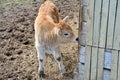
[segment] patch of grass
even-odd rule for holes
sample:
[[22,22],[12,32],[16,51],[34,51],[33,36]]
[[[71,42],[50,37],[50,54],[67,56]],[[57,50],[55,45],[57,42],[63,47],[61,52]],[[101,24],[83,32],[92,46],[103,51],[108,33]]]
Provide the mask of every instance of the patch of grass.
[[13,3],[14,4],[22,4],[26,5],[29,1],[30,0],[3,0],[2,2],[2,6],[5,7],[9,4]]
[[57,0],[51,0],[54,1],[59,1]]
[[27,0],[13,0],[14,3],[21,3],[25,4],[29,1]]
[[59,1],[57,0],[50,0],[54,2]]

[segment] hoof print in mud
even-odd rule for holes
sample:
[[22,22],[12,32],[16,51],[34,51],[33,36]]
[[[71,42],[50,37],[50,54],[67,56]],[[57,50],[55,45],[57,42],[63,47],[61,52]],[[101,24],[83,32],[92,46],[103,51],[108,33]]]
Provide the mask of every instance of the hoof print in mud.
[[40,71],[39,74],[39,78],[45,78],[45,75],[43,71]]

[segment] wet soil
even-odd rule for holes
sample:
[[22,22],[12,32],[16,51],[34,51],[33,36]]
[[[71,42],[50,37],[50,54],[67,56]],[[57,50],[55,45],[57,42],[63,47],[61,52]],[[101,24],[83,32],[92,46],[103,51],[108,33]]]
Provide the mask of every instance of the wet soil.
[[[8,0],[4,0],[0,1],[0,80],[39,80],[38,75],[37,68],[38,70],[38,65],[37,54],[34,45],[34,21],[36,17],[40,6],[44,1],[40,0],[26,0],[25,2],[21,2],[24,0],[12,0],[14,1]],[[73,72],[76,67],[78,59],[78,48],[77,43],[69,43],[67,44],[61,45],[62,60],[68,73],[68,77],[62,77],[57,64],[52,55],[47,55],[47,58],[45,62],[45,74],[48,76],[42,80],[70,80]],[[71,26],[76,34],[77,36],[78,28],[78,14],[79,0],[53,0],[54,4],[55,3],[59,10],[60,17],[63,18],[67,15],[69,14],[70,16],[70,18],[68,22]],[[19,2],[14,2],[17,1]]]

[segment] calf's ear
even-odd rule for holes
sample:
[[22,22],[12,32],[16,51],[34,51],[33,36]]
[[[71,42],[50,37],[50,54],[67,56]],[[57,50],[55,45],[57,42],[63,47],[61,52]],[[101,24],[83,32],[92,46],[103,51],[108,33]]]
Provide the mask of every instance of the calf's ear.
[[62,36],[60,35],[62,35],[62,31],[61,27],[56,27],[55,30],[55,34]]
[[63,20],[63,21],[68,22],[69,16],[66,16]]
[[62,27],[59,27],[58,30],[58,35],[62,35]]

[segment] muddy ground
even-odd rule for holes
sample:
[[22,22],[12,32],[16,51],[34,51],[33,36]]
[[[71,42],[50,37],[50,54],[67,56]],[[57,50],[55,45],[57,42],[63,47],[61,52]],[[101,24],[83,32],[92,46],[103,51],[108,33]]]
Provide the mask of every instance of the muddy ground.
[[[34,45],[34,21],[37,15],[38,11],[38,9],[43,2],[42,0],[0,0],[0,80],[39,80],[38,77],[37,70],[38,66],[37,55]],[[62,59],[66,69],[68,73],[68,77],[63,78],[60,73],[58,66],[52,55],[47,55],[47,58],[45,62],[45,74],[49,75],[45,78],[42,80],[70,80],[70,79],[72,76],[72,74],[77,64],[78,58],[78,50],[77,43],[69,43],[67,44],[61,45],[61,52],[63,57]],[[60,17],[63,18],[68,14],[70,15],[69,23],[73,29],[77,36],[78,28],[78,21],[77,23],[78,18],[78,14],[79,0],[53,0],[53,1],[58,7],[60,13]]]

